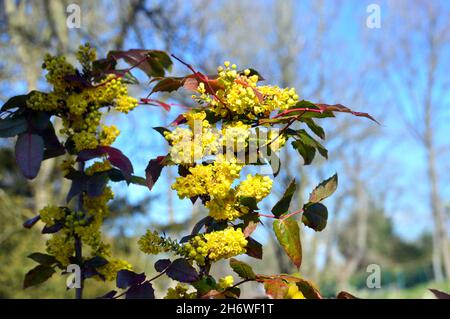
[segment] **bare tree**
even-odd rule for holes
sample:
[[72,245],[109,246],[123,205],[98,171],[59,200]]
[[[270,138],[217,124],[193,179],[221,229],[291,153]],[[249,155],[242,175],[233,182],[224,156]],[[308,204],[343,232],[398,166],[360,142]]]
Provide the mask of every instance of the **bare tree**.
[[450,279],[450,248],[445,214],[443,209],[440,178],[441,160],[442,134],[449,134],[442,131],[443,117],[449,106],[449,101],[445,97],[450,85],[448,74],[450,66],[448,56],[450,45],[450,13],[443,1],[393,1],[389,3],[389,13],[385,21],[383,36],[373,39],[376,47],[376,53],[379,58],[378,71],[388,90],[393,103],[398,109],[400,118],[406,130],[426,154],[426,161],[423,166],[428,184],[428,199],[434,228],[433,239],[433,264],[435,279],[439,281],[445,278],[441,268],[444,267],[446,279]]

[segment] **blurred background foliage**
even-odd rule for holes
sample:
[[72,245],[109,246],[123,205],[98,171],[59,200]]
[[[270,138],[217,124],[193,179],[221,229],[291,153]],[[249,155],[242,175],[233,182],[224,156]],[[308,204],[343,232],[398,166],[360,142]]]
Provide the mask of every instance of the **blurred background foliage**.
[[[323,122],[327,132],[326,146],[330,151],[330,161],[315,160],[308,168],[287,150],[281,157],[284,173],[277,177],[273,197],[264,204],[268,211],[293,176],[300,182],[295,208],[301,206],[311,187],[334,171],[338,172],[340,183],[337,193],[327,201],[330,212],[328,227],[322,232],[301,231],[305,258],[299,274],[316,282],[327,297],[343,289],[365,298],[430,298],[429,287],[450,291],[449,213],[450,209],[449,169],[450,101],[448,71],[450,67],[450,4],[445,1],[379,1],[382,20],[380,29],[366,28],[367,6],[374,1],[281,1],[195,0],[191,1],[99,0],[94,1],[0,0],[0,100],[37,88],[44,89],[40,65],[45,52],[65,54],[71,59],[78,45],[86,41],[97,47],[100,55],[112,49],[135,48],[163,49],[182,57],[206,73],[212,72],[225,60],[259,70],[266,79],[281,86],[294,86],[303,98],[319,102],[341,103],[355,110],[369,112],[383,124],[379,127],[352,117],[340,116],[334,121]],[[56,160],[45,161],[38,177],[29,184],[17,171],[12,150],[14,140],[2,141],[0,145],[0,298],[70,298],[74,293],[65,289],[65,277],[56,276],[41,286],[22,290],[23,275],[34,265],[26,256],[33,252],[45,250],[45,236],[40,234],[41,224],[28,231],[21,224],[48,203],[61,203],[69,187],[62,181]],[[112,205],[113,212],[105,224],[105,233],[117,257],[127,259],[137,270],[152,275],[154,258],[137,251],[137,238],[149,227],[179,238],[188,232],[187,227],[204,214],[203,208],[177,200],[169,187],[176,173],[168,170],[154,192],[118,184],[114,189],[118,195]],[[114,115],[108,119],[124,131],[117,144],[133,161],[136,171],[142,176],[147,160],[165,152],[165,145],[151,127],[169,123],[181,109],[165,113],[161,110],[147,108],[135,112],[126,121]],[[259,273],[296,273],[275,241],[268,222],[258,235],[265,248],[263,261],[248,260]],[[370,263],[380,265],[382,272],[381,289],[366,289],[367,267]],[[79,29],[66,28],[67,6],[71,2],[81,6],[81,25]],[[87,281],[86,297],[97,297],[112,288],[114,284]],[[262,297],[261,286],[249,285],[242,291],[245,297]],[[171,98],[173,102],[189,105],[188,95],[177,92]],[[145,81],[132,91],[137,97],[147,95],[149,89]],[[212,272],[222,275],[230,271],[226,263],[219,263]],[[169,283],[161,280],[156,282],[158,297]],[[176,65],[173,74],[183,74],[187,71]]]

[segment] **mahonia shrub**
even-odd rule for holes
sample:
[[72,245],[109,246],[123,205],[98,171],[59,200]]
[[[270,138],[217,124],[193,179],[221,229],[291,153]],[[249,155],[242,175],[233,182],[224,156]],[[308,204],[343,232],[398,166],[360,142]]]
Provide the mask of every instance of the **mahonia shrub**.
[[[37,176],[42,161],[51,158],[62,157],[60,169],[71,183],[66,202],[58,206],[49,205],[40,210],[36,216],[23,224],[29,229],[40,220],[45,224],[42,233],[49,234],[46,253],[36,252],[28,256],[39,264],[26,274],[24,288],[45,282],[58,270],[66,271],[69,265],[79,265],[82,283],[87,279],[115,281],[121,292],[112,290],[101,298],[155,298],[152,281],[164,275],[178,282],[163,298],[239,298],[241,283],[255,281],[264,285],[267,295],[273,298],[321,298],[318,288],[305,278],[283,274],[268,275],[255,274],[250,266],[234,257],[243,255],[263,259],[263,246],[251,236],[263,219],[272,219],[274,234],[294,265],[299,269],[302,259],[299,223],[318,231],[324,230],[329,212],[321,202],[336,190],[337,174],[319,184],[312,192],[301,210],[290,212],[289,207],[297,186],[294,179],[268,214],[257,206],[270,194],[274,180],[270,177],[279,174],[281,166],[277,153],[290,143],[308,166],[317,153],[327,158],[327,150],[314,136],[325,139],[324,129],[314,121],[318,118],[334,117],[336,111],[374,119],[366,113],[354,112],[342,105],[318,104],[299,99],[295,89],[262,84],[263,78],[253,69],[238,70],[236,65],[226,62],[217,69],[217,75],[206,76],[172,54],[175,59],[188,68],[189,74],[182,77],[165,76],[172,66],[172,58],[164,51],[139,49],[109,52],[105,58],[98,59],[95,50],[87,44],[80,47],[76,55],[77,64],[70,63],[63,57],[47,55],[42,66],[46,73],[46,80],[52,89],[48,92],[35,91],[10,98],[1,108],[0,137],[17,137],[15,149],[17,164],[26,178],[32,179]],[[209,214],[198,221],[189,234],[179,240],[171,238],[154,230],[148,230],[138,241],[139,248],[146,254],[168,254],[174,257],[159,259],[154,267],[157,274],[149,279],[144,273],[135,273],[128,262],[114,258],[107,243],[102,238],[102,223],[109,213],[108,202],[115,198],[109,183],[123,181],[153,188],[163,169],[168,166],[176,166],[179,174],[171,186],[180,198],[203,204]],[[120,132],[115,126],[106,126],[101,121],[108,112],[116,111],[127,114],[140,104],[152,104],[169,111],[171,104],[149,97],[156,92],[171,92],[181,88],[191,91],[194,105],[174,120],[170,126],[155,128],[169,144],[169,153],[150,160],[143,177],[136,176],[131,162],[120,150],[112,146]],[[152,88],[148,96],[139,100],[128,95],[127,85],[139,83],[132,73],[137,67],[149,77]],[[241,280],[235,283],[233,275],[215,279],[209,274],[214,263],[227,258],[232,269]],[[261,168],[257,174],[242,174],[249,167]],[[56,133],[54,117],[60,119],[62,126]],[[117,67],[121,59],[130,66],[124,69]],[[75,295],[80,299],[83,288],[82,284]]]

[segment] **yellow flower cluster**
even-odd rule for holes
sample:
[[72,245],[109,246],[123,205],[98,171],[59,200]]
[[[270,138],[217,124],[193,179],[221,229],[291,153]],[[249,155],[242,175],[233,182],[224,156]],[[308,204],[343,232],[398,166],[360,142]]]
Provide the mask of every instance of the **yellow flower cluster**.
[[209,210],[209,215],[217,220],[227,220],[231,221],[236,219],[248,213],[248,207],[240,207],[236,195],[236,191],[233,189],[231,189],[223,195],[214,197],[209,200],[205,205]]
[[257,86],[259,79],[257,75],[250,75],[250,70],[245,70],[243,74],[237,73],[235,64],[231,65],[227,60],[224,67],[218,67],[218,81],[220,89],[215,92],[213,99],[206,89],[204,83],[200,83],[197,90],[200,95],[194,97],[198,102],[209,105],[216,114],[225,117],[231,115],[233,118],[237,116],[244,117],[252,120],[262,115],[266,115],[275,110],[285,110],[295,105],[299,98],[294,89],[283,89],[276,86]]
[[164,239],[159,235],[157,231],[153,231],[147,230],[146,234],[141,237],[138,242],[141,251],[148,254],[157,254],[163,251],[163,249],[162,245],[164,241]]
[[228,288],[233,286],[234,282],[234,280],[233,276],[229,275],[219,279],[218,285],[220,289],[224,290]]
[[176,190],[180,198],[191,197],[199,195],[220,196],[227,194],[234,180],[239,177],[240,170],[242,169],[243,164],[237,164],[236,161],[225,161],[225,157],[221,156],[216,159],[213,164],[203,165],[199,165],[189,168],[190,174],[184,177],[178,177],[172,187],[172,189]]
[[[119,112],[126,113],[132,110],[139,104],[135,98],[129,96],[127,87],[123,81],[114,74],[110,74],[98,82],[93,82],[88,85],[81,85],[75,81],[75,67],[66,61],[65,57],[55,57],[47,54],[42,67],[48,71],[46,78],[49,83],[53,85],[53,91],[49,93],[34,92],[27,102],[27,106],[34,110],[55,112],[63,118],[63,128],[60,132],[73,140],[76,150],[93,149],[100,145],[105,146],[111,145],[120,133],[115,126],[107,126],[99,127],[102,114],[100,109],[104,107],[112,107]],[[90,72],[92,63],[96,58],[96,51],[87,44],[79,48],[76,56],[84,71]]]
[[251,132],[250,130],[251,126],[244,124],[240,121],[238,121],[230,124],[224,125],[222,129],[223,144],[226,148],[227,152],[243,151],[247,147],[248,143],[247,141],[249,137]]
[[93,163],[90,167],[85,170],[86,175],[92,176],[93,174],[101,172],[109,171],[112,167],[111,162],[110,164],[109,160],[106,159],[102,161],[101,162],[97,161]]
[[[103,109],[111,108],[123,113],[127,113],[135,108],[139,104],[137,100],[129,96],[127,87],[122,79],[113,74],[93,78],[93,63],[97,58],[96,50],[87,44],[78,48],[76,57],[82,68],[82,72],[78,73],[75,67],[63,57],[46,55],[42,67],[47,71],[46,78],[47,82],[52,85],[52,91],[48,93],[35,92],[27,99],[27,108],[38,111],[47,111],[58,116],[62,119],[63,128],[59,131],[67,138],[68,145],[73,145],[76,152],[101,146],[109,146],[113,144],[120,132],[114,125],[110,126],[102,125],[101,120],[103,113]],[[63,266],[69,264],[75,249],[75,237],[79,237],[84,245],[89,246],[89,251],[95,256],[111,256],[109,245],[102,241],[101,228],[104,219],[109,213],[108,202],[115,197],[110,187],[106,186],[100,196],[93,197],[83,194],[83,211],[72,211],[67,208],[48,206],[40,211],[41,219],[49,228],[57,223],[63,223],[63,228],[53,235],[46,243],[48,253],[53,254]],[[108,264],[98,270],[108,280],[113,280],[118,270],[123,269],[131,269],[130,265],[124,261],[111,259]],[[89,176],[98,172],[102,172],[112,169],[111,163],[106,159],[93,164],[85,170],[85,174]],[[67,174],[74,170],[75,162],[73,156],[68,156],[61,164],[62,171]]]
[[249,174],[245,180],[241,182],[237,189],[237,196],[244,197],[253,197],[256,199],[257,203],[270,194],[273,182],[270,178],[271,177],[258,175],[253,176]]
[[100,274],[104,276],[106,281],[112,281],[116,280],[117,274],[120,270],[132,270],[132,266],[126,261],[118,259],[111,259],[113,260],[109,260],[107,264],[97,269]]
[[55,206],[47,206],[45,207],[39,211],[39,213],[41,217],[41,221],[45,223],[48,226],[53,226],[56,222],[65,218],[66,213],[63,208]]
[[49,54],[47,54],[44,59],[43,68],[48,71],[46,78],[47,82],[53,85],[55,92],[62,94],[69,86],[69,84],[65,77],[75,74],[75,68],[68,62],[64,56],[58,57],[52,56]]
[[95,49],[91,47],[89,43],[85,43],[87,44],[80,46],[76,54],[76,57],[80,64],[82,65],[83,69],[89,70],[91,68],[92,62],[96,60],[97,58],[97,54]]
[[220,259],[224,259],[245,253],[246,251],[245,247],[248,243],[241,229],[234,229],[233,227],[229,227],[224,230],[207,233],[203,235],[198,235],[185,244],[183,248],[187,257],[195,260],[198,264],[203,265],[206,258],[212,261],[216,261]]
[[178,164],[183,163],[192,163],[207,156],[216,154],[219,150],[220,144],[220,136],[216,129],[212,128],[210,124],[206,119],[206,113],[202,111],[200,112],[190,112],[185,114],[188,124],[188,128],[177,127],[174,131],[170,132],[166,131],[164,134],[165,138],[170,142],[172,146],[170,152],[171,158],[173,162]]
[[306,299],[301,291],[299,291],[298,286],[294,283],[290,283],[288,287],[288,289],[285,295],[285,299]]
[[69,236],[66,232],[61,231],[53,235],[46,243],[46,249],[49,254],[55,256],[56,260],[57,260],[65,267],[71,263],[69,258],[74,255],[75,249],[75,240],[73,236]]
[[179,283],[173,288],[168,288],[167,295],[163,298],[166,299],[195,299],[196,297],[196,292],[188,293],[188,286]]

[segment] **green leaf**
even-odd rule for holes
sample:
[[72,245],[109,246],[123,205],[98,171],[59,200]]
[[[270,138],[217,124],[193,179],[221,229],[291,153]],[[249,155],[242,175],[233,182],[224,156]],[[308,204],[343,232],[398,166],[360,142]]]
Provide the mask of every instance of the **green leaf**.
[[320,202],[321,201],[330,196],[334,193],[337,188],[338,182],[338,178],[337,174],[336,174],[331,177],[327,179],[322,182],[314,189],[310,195],[309,200],[309,202],[314,203]]
[[304,160],[304,165],[308,165],[311,164],[315,156],[316,150],[314,147],[307,145],[303,143],[299,140],[296,140],[291,143],[293,147],[297,150]]
[[302,223],[316,231],[321,231],[325,228],[327,223],[328,213],[326,206],[320,203],[313,203],[305,206],[302,218]]
[[217,284],[216,283],[215,279],[211,276],[207,276],[203,277],[199,280],[191,284],[197,290],[200,295],[204,295],[211,291],[211,290],[216,289]]
[[328,157],[328,152],[324,146],[318,142],[305,131],[305,130],[302,129],[297,132],[300,139],[303,143],[311,147],[316,148],[319,153],[325,158],[327,159]]
[[240,200],[240,204],[249,208],[254,211],[259,210],[258,205],[257,207],[257,202],[255,197],[240,197],[239,202]]
[[313,119],[304,119],[303,122],[305,122],[311,131],[315,133],[316,135],[322,139],[325,139],[325,132],[323,128],[315,123]]
[[55,272],[55,270],[51,267],[43,265],[39,265],[29,271],[25,276],[24,282],[23,283],[23,287],[26,288],[40,284],[48,280]]
[[288,256],[291,260],[296,266],[298,268],[300,267],[302,259],[302,249],[300,240],[299,227],[297,222],[292,217],[285,219],[278,219],[274,221],[273,225],[273,229],[278,240]]
[[234,258],[230,258],[230,266],[236,274],[238,274],[241,278],[245,279],[252,280],[256,279],[256,275],[253,271],[251,267],[247,264]]
[[18,117],[13,117],[2,119],[0,119],[0,137],[3,138],[13,137],[19,134],[24,133],[27,129],[28,125],[26,120],[25,117],[20,116]]
[[282,214],[287,212],[289,209],[290,204],[293,196],[296,189],[295,179],[293,179],[288,186],[284,193],[282,198],[278,201],[272,209],[271,212],[277,217],[281,216]]
[[40,253],[36,252],[29,255],[28,257],[41,265],[48,266],[54,265],[54,264],[58,263],[58,262],[54,256],[42,253]]

